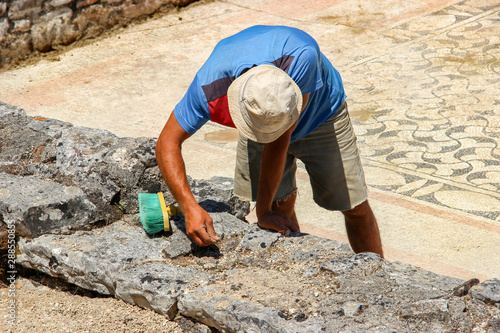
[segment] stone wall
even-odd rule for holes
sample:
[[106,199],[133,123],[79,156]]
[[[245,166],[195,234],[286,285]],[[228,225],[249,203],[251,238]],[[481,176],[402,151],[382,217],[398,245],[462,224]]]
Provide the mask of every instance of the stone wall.
[[196,0],[14,0],[10,1],[0,0],[0,68],[13,64],[28,57],[35,52],[44,52],[52,50],[62,45],[67,45],[77,40],[95,37],[112,27],[124,25],[134,20],[154,13],[162,9],[184,6]]

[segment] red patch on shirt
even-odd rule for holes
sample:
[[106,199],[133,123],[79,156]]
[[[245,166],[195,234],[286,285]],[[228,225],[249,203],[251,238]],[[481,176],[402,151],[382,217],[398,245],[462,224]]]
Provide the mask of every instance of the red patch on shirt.
[[227,94],[221,97],[212,101],[208,102],[209,109],[211,121],[218,123],[222,125],[231,127],[236,128],[232,119],[229,112],[228,101]]

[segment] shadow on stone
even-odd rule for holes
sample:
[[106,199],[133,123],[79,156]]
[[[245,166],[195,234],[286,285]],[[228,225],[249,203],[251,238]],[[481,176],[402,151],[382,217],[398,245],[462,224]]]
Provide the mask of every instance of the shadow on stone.
[[34,269],[27,268],[22,266],[18,266],[17,269],[19,276],[30,280],[31,284],[36,288],[42,286],[44,286],[52,289],[69,293],[73,295],[77,295],[85,297],[94,298],[107,298],[114,297],[111,295],[107,295],[91,290],[83,288],[69,282],[62,278],[54,277]]
[[210,199],[208,199],[201,202],[199,202],[199,205],[208,212],[211,213],[215,213],[228,212],[228,214],[231,210],[231,207],[227,204],[223,202],[217,201]]
[[192,252],[193,256],[200,258],[203,257],[211,257],[217,259],[218,259],[223,256],[218,246],[214,244],[209,246],[202,247],[197,245],[194,242],[192,245]]

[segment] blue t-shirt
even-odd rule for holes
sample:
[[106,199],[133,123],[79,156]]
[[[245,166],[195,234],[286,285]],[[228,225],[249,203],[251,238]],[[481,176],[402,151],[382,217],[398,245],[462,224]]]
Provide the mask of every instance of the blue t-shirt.
[[304,137],[315,129],[325,121],[332,117],[346,98],[341,78],[337,71],[320,51],[317,43],[310,35],[296,28],[280,26],[253,26],[219,42],[208,59],[196,75],[188,90],[181,101],[175,107],[174,114],[181,127],[188,133],[193,134],[209,120],[231,127],[235,127],[229,113],[227,98],[227,91],[231,83],[245,70],[262,64],[275,65],[287,73],[299,87],[303,95],[310,93],[308,104],[301,114],[291,137],[292,142]]

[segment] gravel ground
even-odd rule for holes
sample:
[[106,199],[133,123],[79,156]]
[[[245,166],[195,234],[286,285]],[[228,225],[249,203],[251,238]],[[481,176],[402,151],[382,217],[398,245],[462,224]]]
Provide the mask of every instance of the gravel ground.
[[11,326],[8,321],[8,308],[11,298],[8,293],[9,289],[4,287],[0,289],[0,317],[3,321],[0,325],[3,332],[105,332],[109,333],[122,332],[170,332],[174,333],[185,332],[177,322],[168,320],[163,316],[153,311],[140,308],[111,297],[95,297],[75,294],[70,290],[61,290],[57,287],[52,288],[30,279],[20,278],[16,284],[16,326]]

